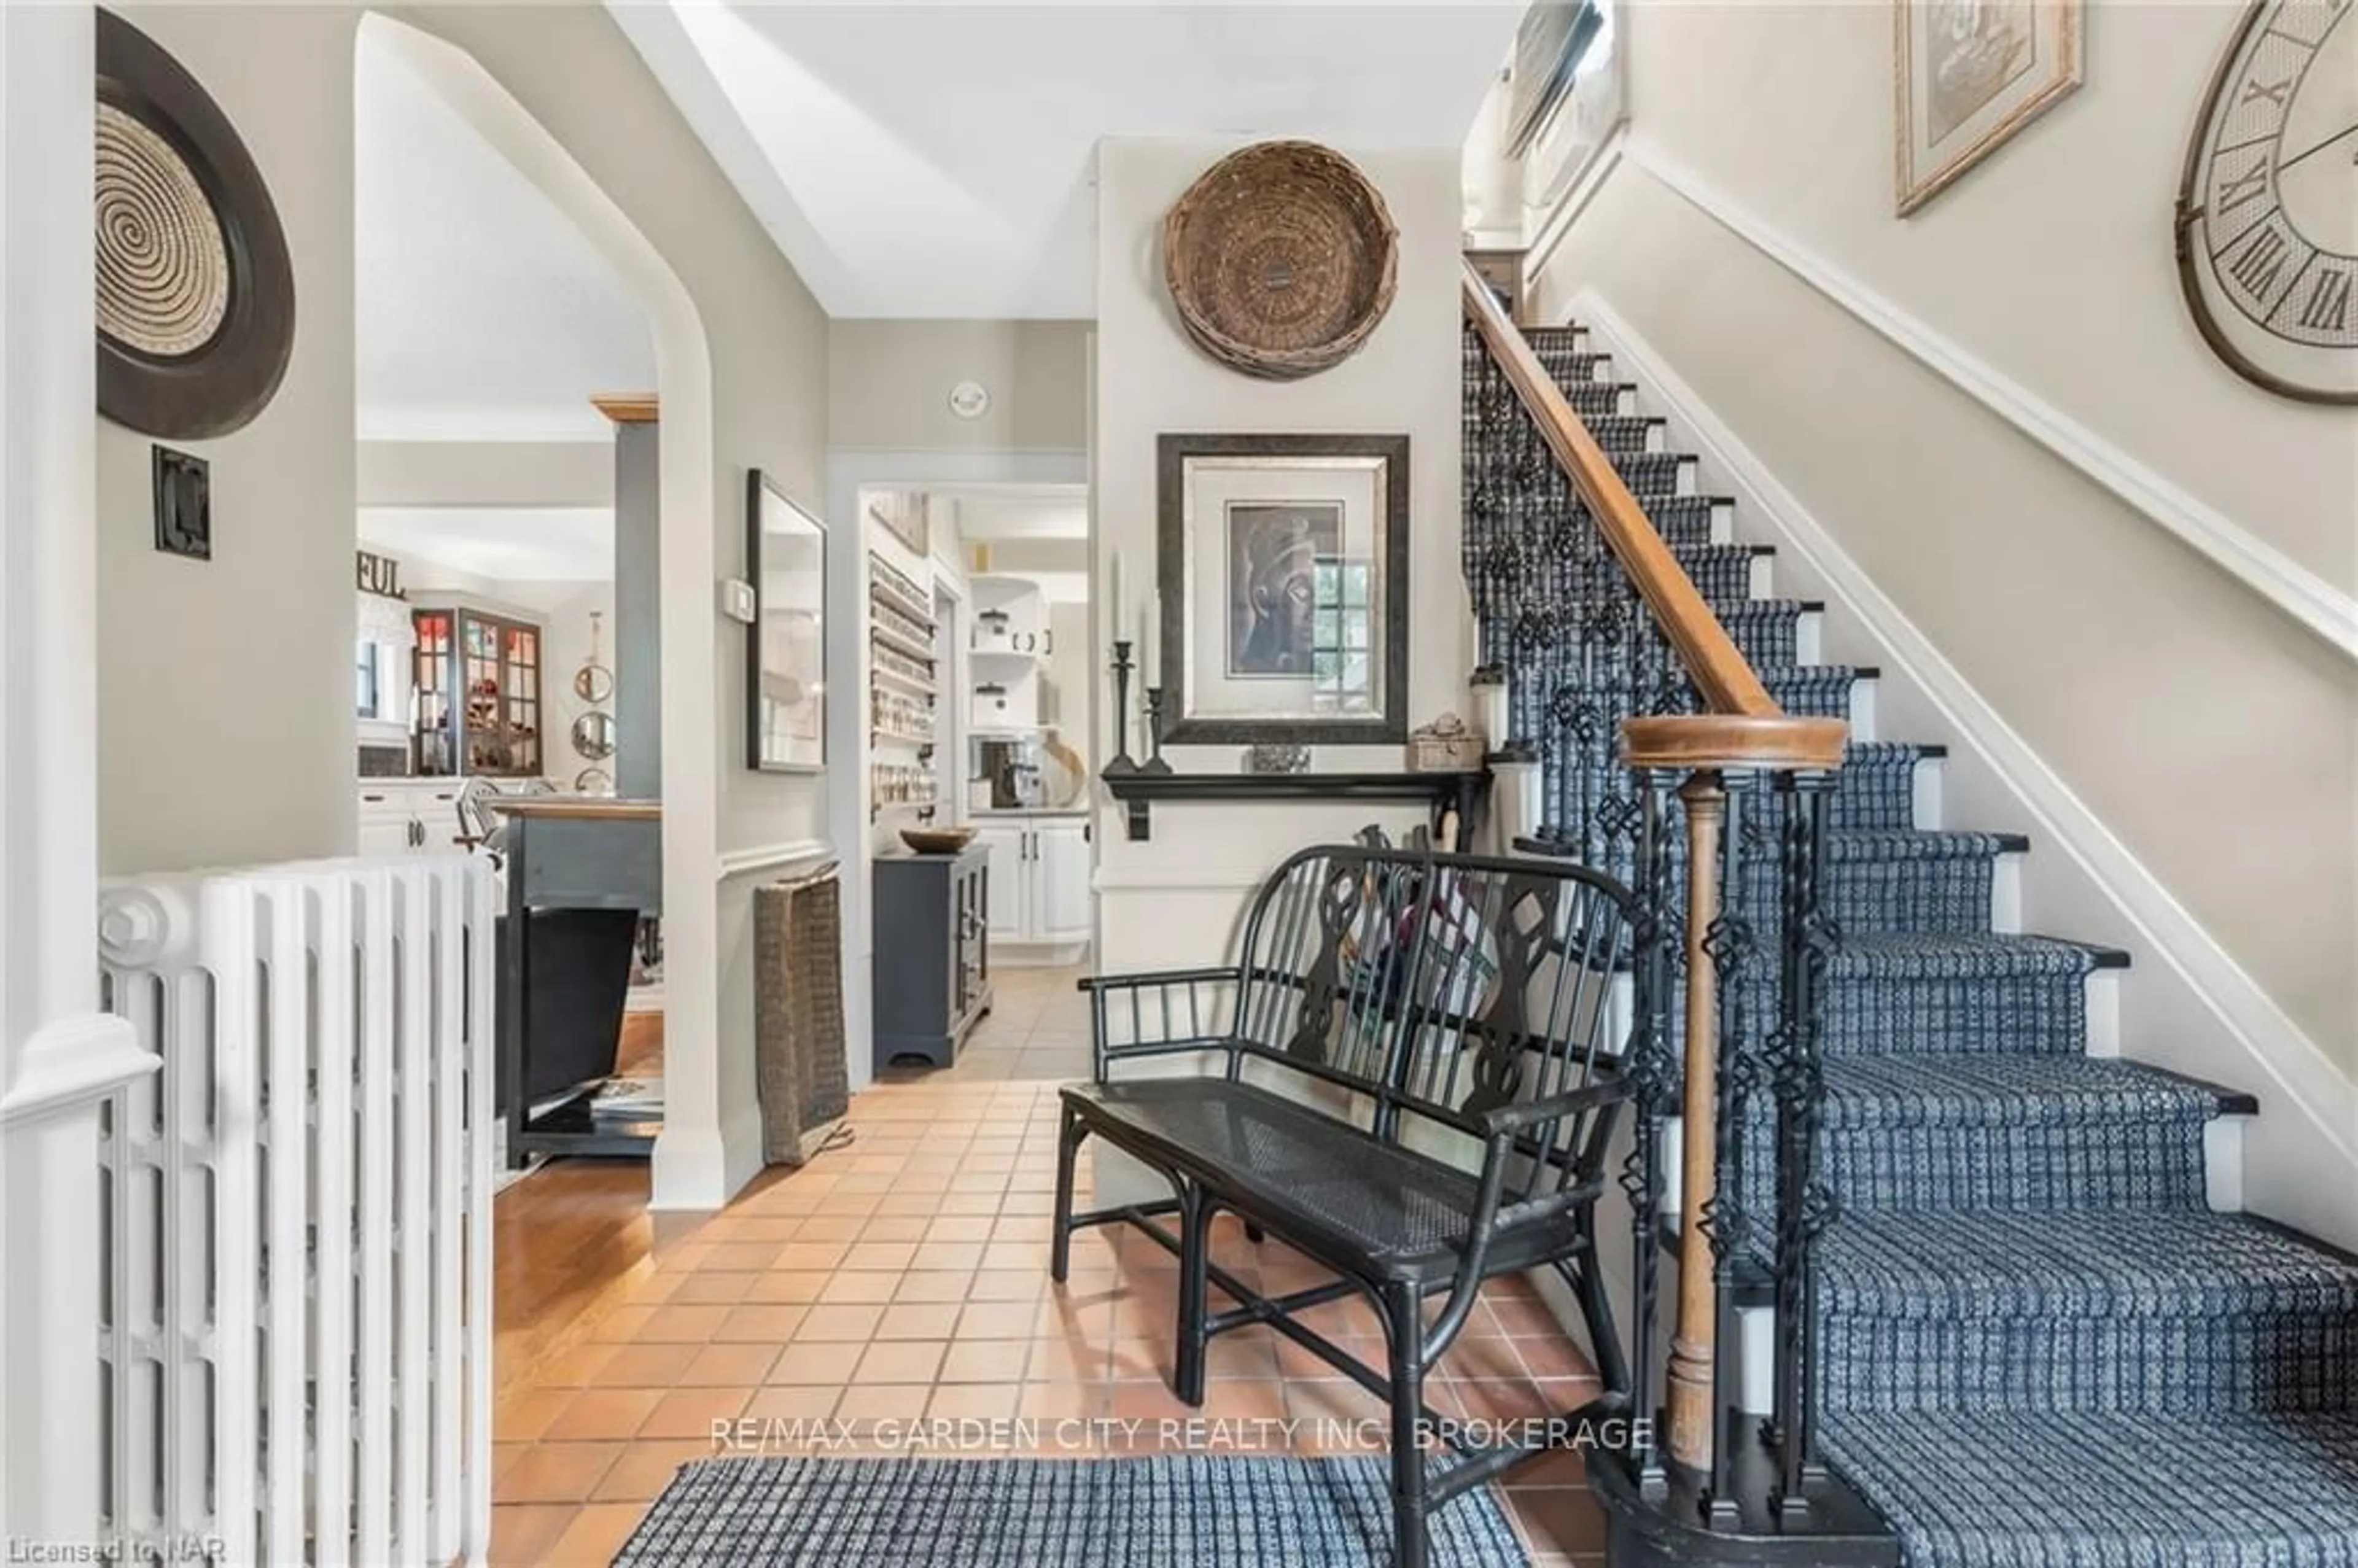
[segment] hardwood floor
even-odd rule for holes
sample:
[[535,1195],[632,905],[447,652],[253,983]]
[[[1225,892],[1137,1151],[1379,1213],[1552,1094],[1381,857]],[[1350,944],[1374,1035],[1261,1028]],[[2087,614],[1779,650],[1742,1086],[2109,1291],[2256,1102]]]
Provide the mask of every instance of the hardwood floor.
[[[566,1159],[552,1162],[498,1195],[492,1206],[494,1379],[500,1399],[530,1383],[541,1366],[579,1342],[653,1270],[657,1258],[700,1227],[707,1217],[649,1215],[650,1166],[640,1161]],[[649,1012],[625,1017],[617,1065],[628,1075],[661,1072],[663,1017]]]

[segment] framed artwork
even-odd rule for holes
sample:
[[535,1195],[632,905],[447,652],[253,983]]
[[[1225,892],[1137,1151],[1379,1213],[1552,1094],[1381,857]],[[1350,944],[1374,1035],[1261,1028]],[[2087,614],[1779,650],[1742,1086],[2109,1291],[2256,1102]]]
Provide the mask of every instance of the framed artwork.
[[2082,82],[2082,0],[1894,0],[1897,211],[1902,217],[1915,211]]
[[747,630],[747,763],[752,770],[779,773],[817,773],[825,767],[826,641],[825,607],[827,536],[825,527],[756,470],[748,474],[747,577],[755,590],[755,613]]
[[1408,437],[1382,435],[1164,435],[1158,449],[1160,666],[1168,744],[1398,743],[1406,735]]
[[1606,0],[1538,0],[1526,10],[1518,30],[1509,70],[1509,99],[1504,126],[1505,152],[1512,158],[1529,148],[1571,90],[1575,70],[1606,20]]

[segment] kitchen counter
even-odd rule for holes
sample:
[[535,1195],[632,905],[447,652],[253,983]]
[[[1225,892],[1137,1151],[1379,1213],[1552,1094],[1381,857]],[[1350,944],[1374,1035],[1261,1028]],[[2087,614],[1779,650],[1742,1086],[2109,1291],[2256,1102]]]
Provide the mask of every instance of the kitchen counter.
[[1093,807],[1084,805],[1060,807],[1045,807],[976,808],[969,810],[968,816],[978,818],[1018,818],[1026,819],[1086,817],[1092,815]]

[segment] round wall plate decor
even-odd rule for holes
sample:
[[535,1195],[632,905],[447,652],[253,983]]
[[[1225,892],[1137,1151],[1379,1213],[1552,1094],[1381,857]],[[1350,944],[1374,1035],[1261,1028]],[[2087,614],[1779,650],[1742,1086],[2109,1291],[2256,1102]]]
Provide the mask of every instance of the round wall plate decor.
[[1328,369],[1358,350],[1390,308],[1396,287],[1398,232],[1380,194],[1353,164],[1328,147],[1291,139],[1254,145],[1222,158],[1193,184],[1165,219],[1163,245],[1166,280],[1184,326],[1201,349],[1237,370],[1265,379],[1293,379]]
[[96,14],[96,129],[94,202],[99,412],[116,422],[157,438],[189,439],[224,436],[251,421],[276,394],[291,353],[295,313],[291,263],[278,217],[260,173],[229,120],[205,90],[162,48],[123,18],[103,9]]

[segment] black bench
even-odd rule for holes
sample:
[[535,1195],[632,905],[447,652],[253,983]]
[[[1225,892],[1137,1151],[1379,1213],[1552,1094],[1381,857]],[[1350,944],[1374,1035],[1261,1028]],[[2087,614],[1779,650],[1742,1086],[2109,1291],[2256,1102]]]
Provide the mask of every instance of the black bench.
[[[1458,1335],[1486,1279],[1549,1265],[1561,1273],[1580,1307],[1605,1395],[1552,1424],[1557,1433],[1624,1410],[1629,1379],[1597,1266],[1594,1213],[1616,1114],[1632,1089],[1621,1069],[1631,1020],[1645,1020],[1654,966],[1631,962],[1641,926],[1635,897],[1607,877],[1561,863],[1329,846],[1293,855],[1255,896],[1236,966],[1083,979],[1094,1000],[1095,1081],[1064,1089],[1052,1272],[1065,1280],[1074,1229],[1115,1221],[1133,1223],[1179,1256],[1176,1394],[1201,1404],[1208,1339],[1230,1329],[1266,1323],[1390,1402],[1398,1563],[1426,1562],[1428,1510],[1489,1479],[1541,1444],[1451,1444],[1455,1462],[1427,1469],[1421,1443],[1442,1427],[1423,1401],[1424,1377]],[[1337,1277],[1272,1299],[1210,1262],[1208,1227],[1220,1210],[1283,1239]],[[1074,1214],[1075,1156],[1091,1134],[1130,1153],[1170,1180],[1171,1198]],[[1295,1319],[1303,1310],[1357,1293],[1370,1300],[1385,1327],[1389,1367],[1371,1368]],[[1113,1078],[1115,1065],[1211,1053],[1221,1072]],[[1215,1284],[1238,1304],[1215,1314],[1206,1303]],[[1613,980],[1636,972],[1639,985],[1619,994]]]

